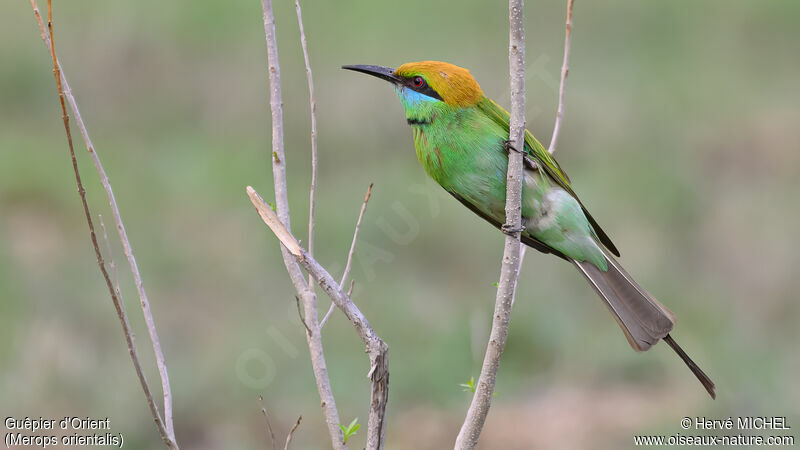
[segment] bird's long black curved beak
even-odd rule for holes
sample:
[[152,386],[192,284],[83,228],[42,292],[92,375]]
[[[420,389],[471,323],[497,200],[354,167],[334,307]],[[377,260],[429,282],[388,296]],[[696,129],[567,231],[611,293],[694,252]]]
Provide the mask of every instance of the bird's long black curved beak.
[[359,72],[374,76],[385,80],[395,84],[399,83],[402,80],[394,74],[395,70],[392,68],[374,65],[343,65],[342,68]]

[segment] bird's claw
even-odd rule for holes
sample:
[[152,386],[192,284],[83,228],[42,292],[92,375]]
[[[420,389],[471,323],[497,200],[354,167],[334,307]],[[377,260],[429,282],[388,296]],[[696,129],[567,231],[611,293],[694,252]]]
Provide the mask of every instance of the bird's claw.
[[510,226],[507,224],[503,224],[500,229],[504,234],[513,236],[517,234],[518,233],[522,233],[525,229],[524,225],[519,227],[521,228],[514,228]]
[[519,152],[519,150],[515,148],[512,144],[511,140],[507,140],[503,141],[503,148],[508,152],[512,151]]

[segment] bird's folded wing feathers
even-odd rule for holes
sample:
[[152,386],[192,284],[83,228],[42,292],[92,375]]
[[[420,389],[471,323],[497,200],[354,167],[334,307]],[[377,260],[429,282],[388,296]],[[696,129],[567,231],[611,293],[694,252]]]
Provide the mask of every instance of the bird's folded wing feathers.
[[[537,139],[526,129],[525,138],[525,151],[527,156],[533,159],[537,166],[542,167],[552,180],[577,200],[600,241],[604,245],[616,256],[620,256],[618,249],[592,216],[571,187],[569,178],[556,161]],[[507,130],[509,129],[510,114],[490,98],[485,98],[476,105],[485,114]],[[533,166],[532,162],[528,161],[529,166]]]

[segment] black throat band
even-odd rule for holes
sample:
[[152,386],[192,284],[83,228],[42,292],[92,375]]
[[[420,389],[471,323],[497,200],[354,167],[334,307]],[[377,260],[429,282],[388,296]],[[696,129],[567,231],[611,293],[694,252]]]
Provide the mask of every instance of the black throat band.
[[430,125],[432,121],[432,119],[425,119],[407,118],[407,123],[412,126],[417,125]]

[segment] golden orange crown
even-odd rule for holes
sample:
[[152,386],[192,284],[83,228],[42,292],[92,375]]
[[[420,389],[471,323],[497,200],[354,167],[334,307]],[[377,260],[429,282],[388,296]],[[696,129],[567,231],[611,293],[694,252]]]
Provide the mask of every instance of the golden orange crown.
[[437,61],[422,61],[403,64],[395,70],[395,75],[402,77],[422,76],[427,82],[429,86],[439,94],[445,103],[455,106],[464,107],[474,105],[484,96],[483,91],[467,69],[449,63]]

